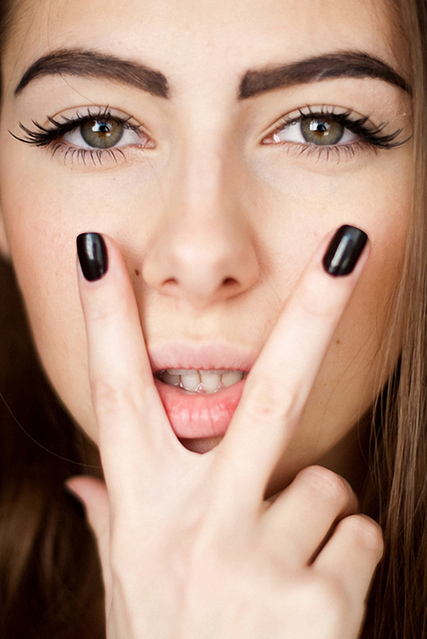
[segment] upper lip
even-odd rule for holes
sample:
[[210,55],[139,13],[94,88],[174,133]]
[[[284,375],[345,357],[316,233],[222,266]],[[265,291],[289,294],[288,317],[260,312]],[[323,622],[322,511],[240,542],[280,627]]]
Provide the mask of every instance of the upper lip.
[[165,341],[160,344],[148,345],[148,349],[151,366],[154,374],[166,369],[225,370],[236,370],[249,372],[255,361],[257,354],[251,349],[238,346],[224,342],[205,342],[198,344],[175,341]]

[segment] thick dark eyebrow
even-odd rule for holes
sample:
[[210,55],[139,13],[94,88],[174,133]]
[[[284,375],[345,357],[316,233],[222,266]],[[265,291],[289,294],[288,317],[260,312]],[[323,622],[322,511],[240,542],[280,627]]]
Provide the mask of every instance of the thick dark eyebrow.
[[244,76],[240,85],[239,99],[246,99],[275,89],[289,87],[299,84],[317,82],[324,80],[338,78],[378,78],[411,94],[411,88],[401,76],[383,61],[366,53],[349,51],[323,55],[309,58],[289,64],[248,71]]
[[71,75],[83,77],[92,77],[108,79],[118,83],[125,84],[146,91],[155,96],[165,98],[169,98],[169,89],[167,80],[163,74],[139,63],[94,51],[79,49],[66,49],[57,51],[42,57],[32,64],[23,75],[15,90],[16,96],[35,78],[48,75]]

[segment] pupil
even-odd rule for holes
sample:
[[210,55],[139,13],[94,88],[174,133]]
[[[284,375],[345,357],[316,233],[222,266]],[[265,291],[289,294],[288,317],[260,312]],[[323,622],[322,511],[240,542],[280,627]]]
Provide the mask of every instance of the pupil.
[[308,117],[301,121],[301,131],[306,142],[316,145],[332,145],[336,144],[340,141],[344,134],[345,129],[343,125],[332,119],[326,118]]
[[319,133],[323,133],[328,131],[328,126],[324,123],[315,122],[315,123],[310,125],[311,130],[313,130]]
[[81,125],[81,134],[86,143],[91,147],[100,149],[111,148],[115,146],[122,137],[124,129],[123,124],[113,119],[103,120],[91,119]]
[[110,133],[110,127],[105,123],[96,123],[92,130],[95,132],[97,131],[101,133],[106,133],[106,134]]

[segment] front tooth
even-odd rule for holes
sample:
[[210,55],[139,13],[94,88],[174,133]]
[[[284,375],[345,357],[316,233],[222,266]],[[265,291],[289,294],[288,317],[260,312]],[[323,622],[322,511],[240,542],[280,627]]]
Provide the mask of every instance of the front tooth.
[[192,391],[196,391],[201,383],[199,372],[196,370],[188,370],[183,372],[180,376],[182,384],[185,390]]
[[222,382],[225,387],[228,387],[232,385],[241,381],[243,377],[243,372],[237,371],[231,371],[222,375]]
[[206,392],[211,393],[217,391],[220,385],[221,380],[221,376],[219,372],[201,371],[201,381]]

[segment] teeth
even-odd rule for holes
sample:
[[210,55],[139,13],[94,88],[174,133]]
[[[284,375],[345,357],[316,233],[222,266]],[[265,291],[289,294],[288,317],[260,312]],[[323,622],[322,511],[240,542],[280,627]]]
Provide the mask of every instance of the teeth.
[[225,387],[228,387],[234,384],[240,382],[243,377],[243,373],[242,373],[238,371],[228,371],[222,375],[222,382]]
[[185,390],[192,391],[196,391],[201,383],[200,375],[197,370],[189,370],[184,374],[180,375],[181,379],[181,383]]
[[214,370],[178,369],[166,369],[158,374],[159,378],[166,384],[177,386],[191,392],[208,393],[214,393],[224,387],[228,387],[241,381],[245,375],[243,371],[228,370],[224,369]]
[[180,376],[176,374],[170,373],[168,370],[164,371],[162,375],[162,379],[166,384],[173,385],[179,385],[180,381]]
[[218,372],[205,371],[201,371],[201,381],[203,385],[205,392],[209,393],[213,393],[218,390],[221,383],[221,374]]

